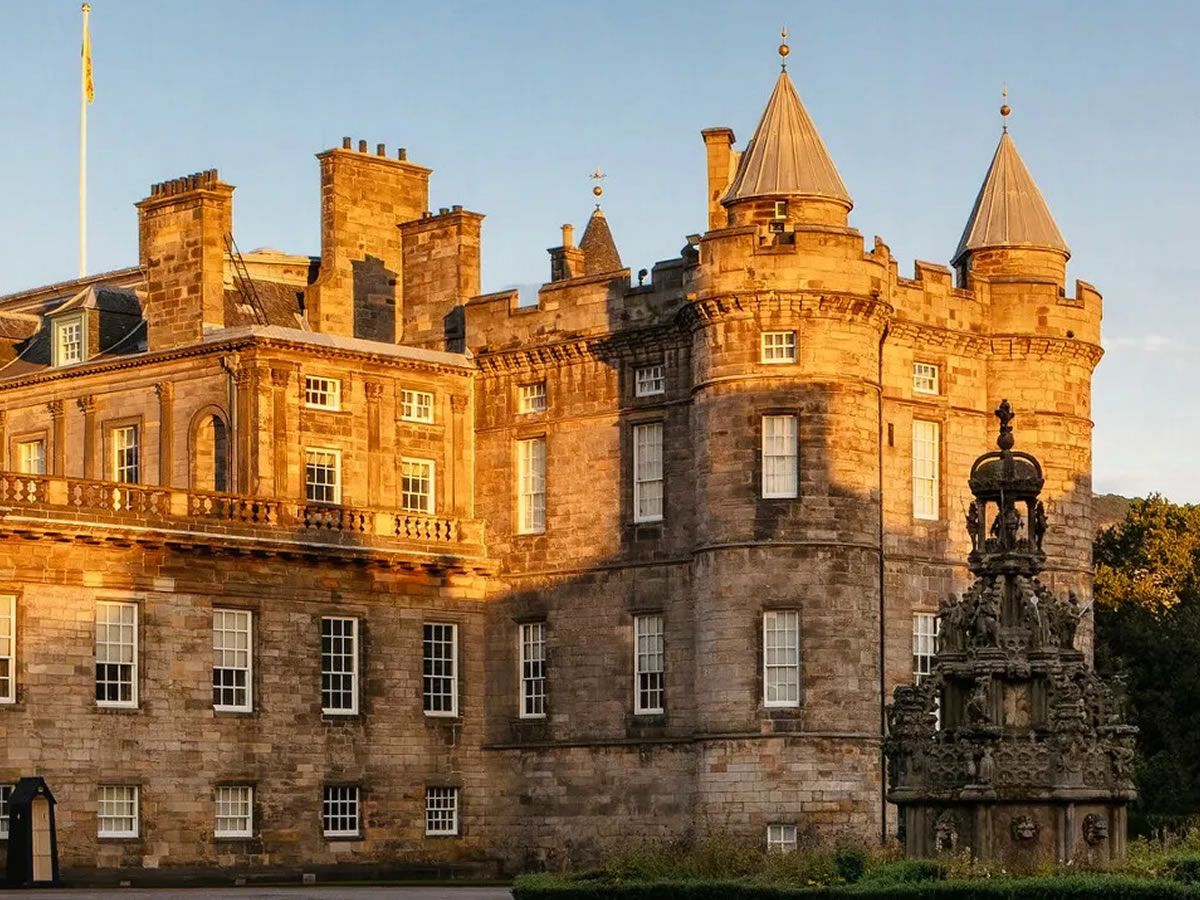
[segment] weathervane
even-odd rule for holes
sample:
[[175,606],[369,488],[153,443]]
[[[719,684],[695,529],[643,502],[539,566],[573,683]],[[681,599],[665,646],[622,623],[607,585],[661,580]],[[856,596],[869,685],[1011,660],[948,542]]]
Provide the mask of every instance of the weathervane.
[[778,52],[781,59],[781,69],[786,72],[787,66],[787,57],[791,50],[786,42],[788,35],[788,30],[785,25],[781,30],[780,34],[781,38],[781,44],[779,45]]
[[1002,84],[1001,97],[1002,95],[1002,104],[1000,108],[1000,113],[1002,117],[1002,126],[1005,133],[1007,132],[1007,121],[1012,109],[1007,102],[1008,94],[1006,84]]
[[600,206],[599,199],[605,191],[599,181],[607,177],[598,166],[593,173],[588,177],[595,182],[592,192],[597,200],[596,206],[598,210]]

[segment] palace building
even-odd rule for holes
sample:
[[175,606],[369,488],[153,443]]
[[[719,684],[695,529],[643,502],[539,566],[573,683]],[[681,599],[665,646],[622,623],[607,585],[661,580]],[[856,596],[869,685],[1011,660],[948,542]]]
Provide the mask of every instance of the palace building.
[[921,261],[904,273],[884,242],[850,226],[851,197],[785,70],[744,150],[727,127],[705,129],[707,227],[635,284],[598,206],[578,243],[566,225],[535,305],[521,305],[516,292],[480,293],[481,213],[429,206],[430,169],[359,141],[320,153],[321,255],[239,250],[233,240],[233,189],[213,169],[154,185],[138,206],[138,255],[129,268],[0,296],[0,784],[40,775],[54,793],[63,878],[141,882],[210,877],[508,872],[589,859],[619,844],[721,828],[781,850],[819,835],[876,838],[896,830],[883,768],[884,707],[896,686],[929,671],[939,602],[968,586],[968,467],[992,443],[992,409],[1005,397],[1017,408],[1023,445],[1042,460],[1049,518],[1044,582],[1091,598],[1091,387],[1100,352],[1101,295],[1084,281],[1066,288],[1067,245],[1006,130],[976,197],[942,198],[970,214],[950,267]]

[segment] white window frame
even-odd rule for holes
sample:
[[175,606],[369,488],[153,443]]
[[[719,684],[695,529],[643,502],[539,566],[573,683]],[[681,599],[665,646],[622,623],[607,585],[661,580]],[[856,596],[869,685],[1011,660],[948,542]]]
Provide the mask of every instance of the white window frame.
[[[251,712],[253,708],[253,614],[249,610],[215,607],[213,611],[212,637],[213,641],[213,710],[228,712]],[[218,635],[239,635],[245,635],[245,647],[218,646]],[[217,691],[232,691],[235,696],[241,691],[244,698],[242,703],[227,704],[217,702]],[[234,683],[230,685],[218,685],[218,671],[232,674]],[[239,672],[245,683],[240,687],[236,684]],[[244,665],[238,665],[238,655],[244,653]],[[218,666],[218,657],[224,664]]]
[[16,702],[17,673],[16,669],[17,663],[16,654],[17,638],[16,595],[0,595],[0,621],[4,626],[0,631],[0,664],[5,670],[0,680],[0,704],[11,704]]
[[940,445],[941,437],[940,422],[915,418],[912,423],[912,439],[913,443],[912,462],[913,516],[917,520],[936,521],[940,519]]
[[[634,521],[640,523],[659,522],[663,520],[665,511],[664,442],[664,422],[657,421],[634,425],[632,431],[633,457],[633,495]],[[657,512],[652,509],[657,491]],[[645,501],[650,511],[642,510]],[[657,460],[653,452],[657,445]],[[650,439],[657,434],[657,441]]]
[[912,389],[914,394],[931,395],[940,395],[940,368],[936,364],[913,361],[913,385]]
[[659,396],[665,393],[666,373],[665,363],[637,368],[635,372],[635,397]]
[[[547,441],[544,435],[516,441],[515,451],[516,461],[516,494],[517,508],[516,525],[518,534],[540,534],[546,531],[547,468]],[[540,473],[536,468],[540,461]]]
[[[763,681],[763,703],[765,708],[798,708],[800,703],[801,658],[799,612],[794,609],[764,610],[762,617]],[[778,653],[794,653],[794,662],[778,662]],[[770,638],[783,634],[787,642],[772,644]],[[794,682],[795,696],[789,696]],[[785,696],[779,697],[781,687]],[[781,681],[776,675],[784,676]],[[790,672],[794,677],[787,677]],[[772,697],[773,689],[776,696]]]
[[[138,785],[105,784],[98,787],[97,798],[97,838],[135,838],[139,836],[140,816],[140,790]],[[105,820],[122,820],[131,820],[131,828],[124,830],[105,828]],[[121,804],[122,811],[131,806],[133,815],[115,815],[114,804]]]
[[[52,320],[52,343],[53,363],[55,367],[71,365],[81,363],[87,359],[87,330],[84,312],[57,317]],[[71,327],[78,327],[78,353],[77,358],[66,359],[63,350],[63,344],[64,332]]]
[[[458,787],[441,785],[437,786],[430,785],[426,789],[426,822],[425,835],[430,836],[457,836],[459,832],[459,799],[460,791]],[[449,811],[449,825],[442,825],[446,820],[445,812]]]
[[[761,491],[763,499],[793,499],[798,497],[799,477],[798,434],[798,416],[794,414],[770,414],[761,416],[760,426],[761,436]],[[783,426],[783,432],[776,433],[775,428]],[[776,471],[776,460],[781,460]],[[778,452],[781,446],[785,452]]]
[[141,484],[141,430],[138,424],[126,424],[112,427],[110,433],[112,476],[112,481],[124,484]]
[[7,784],[0,784],[0,841],[7,841],[9,834],[9,805],[12,793],[15,789],[15,785]]
[[[456,717],[458,713],[458,627],[456,623],[442,622],[424,622],[422,630],[422,702],[424,715],[428,717]],[[431,649],[442,647],[449,644],[449,656],[431,656]],[[434,663],[440,663],[444,666],[448,665],[449,671],[435,673],[431,670]],[[433,708],[443,705],[448,696],[450,708]],[[445,633],[437,630],[449,628],[449,641],[445,637]],[[449,684],[449,691],[433,689],[444,687]]]
[[46,442],[45,438],[40,437],[16,441],[18,470],[21,474],[38,475],[46,475]]
[[518,701],[520,719],[542,719],[546,717],[547,677],[546,638],[546,621],[519,623],[517,636],[518,646],[520,690]]
[[[253,836],[253,814],[254,788],[249,785],[217,785],[214,797],[214,838],[247,838]],[[244,823],[239,827],[229,827],[240,822]]]
[[401,419],[405,421],[424,423],[434,423],[434,396],[432,392],[407,389],[401,389]]
[[330,411],[341,411],[341,380],[333,377],[313,374],[306,374],[304,384],[304,404],[306,408]]
[[[431,516],[435,514],[435,472],[436,466],[434,461],[429,459],[402,457],[400,470],[401,504],[402,510]],[[424,495],[405,489],[405,483],[412,478],[408,467],[423,467],[427,468],[428,490]],[[420,506],[410,505],[409,496],[423,498],[423,502]]]
[[[362,826],[361,788],[356,785],[324,785],[322,797],[322,832],[324,837],[344,838],[361,836]],[[352,820],[353,828],[337,827],[329,828],[331,820],[338,824],[342,824],[348,820]]]
[[796,825],[792,823],[770,823],[767,828],[767,853],[792,853],[798,849],[798,830]]
[[797,362],[797,334],[795,330],[762,331],[760,341],[760,361],[764,364],[789,364]]
[[789,202],[786,200],[775,200],[774,205],[773,218],[776,220],[786,219],[789,211]]
[[[662,715],[665,710],[665,621],[662,613],[650,613],[635,616],[633,632],[634,670],[634,714],[639,715]],[[647,701],[657,697],[657,705]]]
[[[355,617],[339,616],[322,616],[320,625],[321,643],[320,649],[321,679],[321,694],[322,714],[330,716],[344,716],[357,715],[359,708],[360,634],[359,619]],[[342,678],[349,677],[350,706],[327,706],[326,701],[326,693],[341,695],[347,692],[344,687],[326,689],[326,676]],[[326,622],[350,623],[350,633],[328,634],[330,642],[350,640],[350,652],[339,651],[326,654],[325,645],[327,637]],[[350,660],[350,670],[333,668],[326,665],[327,657],[331,663],[335,660]]]
[[542,413],[546,412],[548,405],[547,385],[544,379],[540,381],[518,385],[518,414],[525,414]]
[[933,663],[936,656],[939,625],[936,614],[925,612],[913,612],[912,639],[913,675],[914,683],[919,684],[931,675]]
[[[130,699],[124,700],[96,699],[96,706],[102,708],[137,708],[139,699],[139,639],[140,611],[137,602],[113,600],[101,600],[96,602],[95,611],[95,662],[97,669],[102,665],[109,666],[129,666]],[[119,639],[124,636],[119,633],[128,627],[132,627],[131,660],[113,662],[106,658],[101,662],[101,653],[100,628],[102,624],[107,628],[118,628]],[[100,621],[100,613],[102,609],[109,610],[116,609],[132,611],[132,622],[125,622],[123,615],[116,622]],[[121,639],[116,642],[108,640],[103,642],[103,646],[123,648],[127,644]],[[119,687],[127,681],[119,677],[115,680],[104,679],[103,685],[115,684]],[[102,683],[97,670],[95,681],[97,687]]]
[[[305,498],[307,503],[320,503],[337,505],[341,503],[342,493],[342,453],[340,449],[325,447],[305,447]],[[334,475],[333,485],[326,485],[313,481],[310,477],[310,466],[317,467],[311,459],[317,454],[328,454],[333,463],[332,467],[325,465],[318,466],[325,469],[332,468]],[[333,486],[333,499],[315,499],[311,494],[311,489],[315,487]]]

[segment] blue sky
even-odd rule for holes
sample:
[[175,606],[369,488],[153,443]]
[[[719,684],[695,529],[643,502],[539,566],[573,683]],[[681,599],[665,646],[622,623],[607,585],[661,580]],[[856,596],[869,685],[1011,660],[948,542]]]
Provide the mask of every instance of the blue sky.
[[[96,101],[90,110],[90,268],[97,272],[136,260],[135,203],[152,182],[213,166],[236,186],[235,233],[242,248],[272,246],[301,254],[318,252],[318,151],[339,144],[342,134],[409,148],[409,158],[433,168],[432,206],[462,205],[484,213],[484,290],[544,280],[562,221],[583,224],[591,208],[588,174],[598,165],[607,171],[605,209],[625,262],[635,269],[672,256],[706,221],[701,128],[727,124],[748,139],[773,84],[779,25],[791,29],[790,71],[857,204],[851,221],[867,238],[883,235],[908,275],[914,258],[948,261],[998,138],[998,87],[1009,84],[1013,137],[1074,251],[1068,277],[1089,280],[1105,294],[1105,357],[1095,379],[1095,487],[1134,495],[1156,490],[1180,501],[1200,501],[1198,388],[1200,189],[1200,70],[1195,51],[1200,5],[1188,2],[759,2],[392,2],[292,0],[92,0]],[[0,6],[1,121],[0,294],[75,274],[79,5],[71,0],[6,0]]]

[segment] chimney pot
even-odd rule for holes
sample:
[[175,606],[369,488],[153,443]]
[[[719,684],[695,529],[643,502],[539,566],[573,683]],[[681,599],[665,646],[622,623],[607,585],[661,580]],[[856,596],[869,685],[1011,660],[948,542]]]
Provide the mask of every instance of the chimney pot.
[[352,139],[348,136],[344,136],[342,139],[342,148],[348,150],[352,148]]
[[386,156],[386,148],[384,143],[378,143],[376,152],[378,156]]
[[461,212],[463,208],[461,204],[456,204],[451,207],[452,212]]
[[440,207],[438,215],[445,215],[450,212],[449,208],[445,207]]
[[397,157],[401,161],[407,160],[407,149],[402,147],[398,148]]
[[562,224],[562,243],[563,247],[569,249],[573,247],[573,225],[569,224]]
[[358,146],[358,151],[361,153],[367,153],[367,141],[360,139]]

